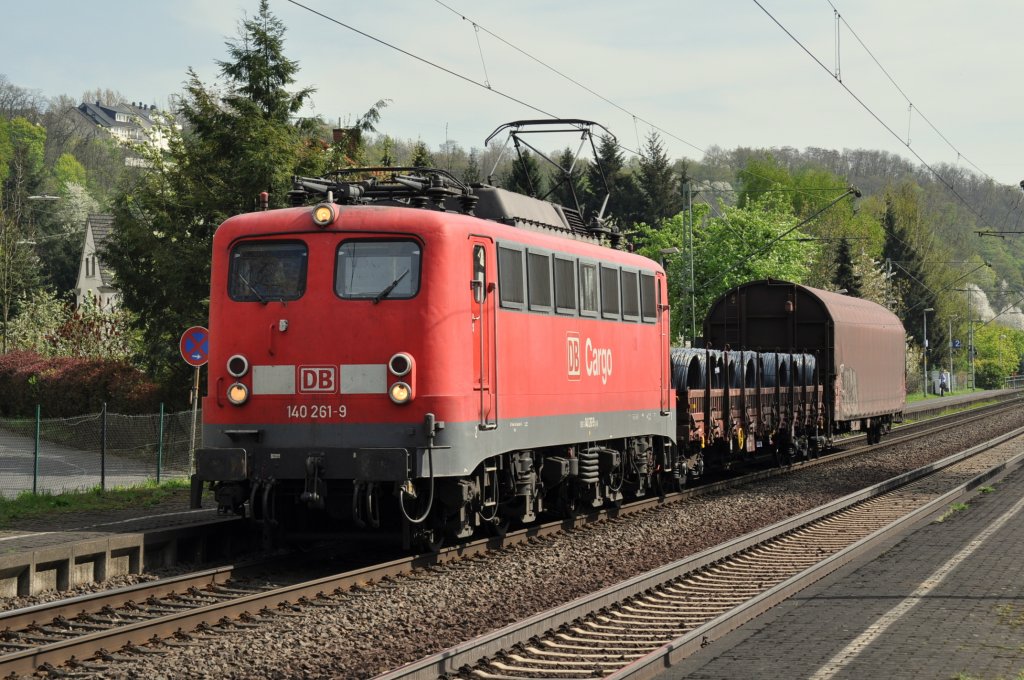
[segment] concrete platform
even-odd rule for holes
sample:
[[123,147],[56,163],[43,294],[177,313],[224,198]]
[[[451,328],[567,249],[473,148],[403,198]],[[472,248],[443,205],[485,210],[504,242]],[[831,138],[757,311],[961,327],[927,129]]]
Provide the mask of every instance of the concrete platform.
[[[250,537],[241,518],[218,516],[214,509],[144,515],[83,526],[70,526],[41,531],[0,531],[0,597],[28,596],[47,590],[66,590],[80,584],[172,565],[182,562],[196,562],[228,556],[248,548]],[[64,522],[69,525],[73,520],[65,517]]]
[[972,402],[1004,401],[1016,398],[1021,398],[1024,394],[1021,390],[1004,389],[977,392],[939,397],[933,397],[907,404],[904,410],[904,415],[913,418],[936,415],[952,408],[960,408]]
[[657,677],[661,680],[744,678],[774,679],[875,678],[1013,679],[1024,673],[1024,468],[1019,468],[989,484],[995,491],[970,496],[967,509],[952,513],[941,522],[933,521],[908,536],[894,539],[887,547],[838,571]]

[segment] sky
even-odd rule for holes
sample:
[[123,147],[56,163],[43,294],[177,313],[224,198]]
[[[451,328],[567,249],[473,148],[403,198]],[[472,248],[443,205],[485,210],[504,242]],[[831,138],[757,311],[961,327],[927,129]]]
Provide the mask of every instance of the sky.
[[[707,152],[739,146],[885,150],[912,160],[963,166],[1014,187],[1024,178],[1024,92],[1017,69],[1024,67],[1024,4],[1018,0],[716,0],[598,0],[554,2],[547,0],[393,0],[386,2],[339,0],[271,0],[271,10],[287,26],[285,53],[301,65],[296,86],[317,88],[306,114],[349,124],[381,98],[389,100],[377,129],[399,139],[422,140],[435,149],[448,139],[465,148],[482,148],[486,137],[504,122],[555,117],[590,119],[608,128],[626,149],[640,149],[651,131],[657,130],[670,157],[701,160]],[[49,0],[0,0],[0,72],[9,82],[49,97],[65,94],[76,99],[95,88],[117,90],[129,100],[166,106],[169,95],[181,92],[191,66],[208,85],[218,82],[217,60],[227,59],[225,41],[237,38],[240,18],[257,13],[258,0],[175,0],[168,2]],[[575,140],[553,137],[548,149],[575,145]]]

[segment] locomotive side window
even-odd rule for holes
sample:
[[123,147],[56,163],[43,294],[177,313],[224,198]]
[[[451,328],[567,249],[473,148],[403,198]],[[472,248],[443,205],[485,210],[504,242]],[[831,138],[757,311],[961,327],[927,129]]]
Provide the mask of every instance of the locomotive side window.
[[581,262],[579,270],[580,276],[580,311],[582,316],[597,316],[599,312],[598,275],[597,264],[585,263]]
[[640,307],[638,277],[638,272],[620,271],[620,281],[622,304],[622,313],[624,320],[633,321],[639,321]]
[[576,288],[575,265],[573,260],[554,255],[554,275],[555,303],[556,311],[560,313],[572,314],[576,313]]
[[339,297],[347,299],[371,299],[378,302],[384,299],[406,299],[414,297],[418,293],[420,278],[421,247],[417,242],[406,240],[375,241],[371,240],[351,240],[341,243],[337,252],[335,275],[335,292]]
[[525,293],[522,251],[498,245],[498,270],[500,302],[503,307],[520,308],[525,304]]
[[549,255],[533,252],[527,252],[527,278],[530,309],[536,311],[550,311],[552,302],[551,297],[551,260]]
[[619,299],[619,274],[617,269],[608,267],[602,265],[600,268],[601,292],[601,306],[602,316],[606,318],[618,318],[620,310]]
[[645,273],[640,273],[640,280],[641,308],[642,320],[645,322],[652,322],[656,321],[657,312],[656,307],[656,299],[655,276]]
[[241,242],[233,248],[231,254],[228,287],[228,295],[233,301],[248,302],[290,301],[300,298],[305,292],[308,252],[305,243],[290,241]]

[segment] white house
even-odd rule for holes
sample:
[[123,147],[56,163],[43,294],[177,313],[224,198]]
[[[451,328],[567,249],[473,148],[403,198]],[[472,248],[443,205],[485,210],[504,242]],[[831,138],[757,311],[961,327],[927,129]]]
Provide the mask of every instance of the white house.
[[84,243],[76,286],[76,304],[80,306],[88,295],[98,302],[100,309],[109,310],[116,309],[120,303],[118,290],[113,286],[113,274],[102,262],[100,251],[111,231],[113,223],[113,216],[105,214],[92,214],[87,217],[84,239]]

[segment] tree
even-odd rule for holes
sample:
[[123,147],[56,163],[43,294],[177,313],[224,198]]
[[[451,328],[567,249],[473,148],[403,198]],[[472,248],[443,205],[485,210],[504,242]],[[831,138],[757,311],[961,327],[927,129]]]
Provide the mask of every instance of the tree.
[[31,122],[24,118],[13,118],[5,127],[10,149],[7,176],[2,188],[2,203],[9,219],[17,223],[19,227],[25,228],[27,220],[27,199],[43,178],[46,130],[40,125]]
[[920,219],[919,206],[911,186],[903,185],[886,193],[884,214],[881,218],[885,236],[883,256],[892,273],[892,294],[897,307],[893,310],[900,318],[908,332],[923,345],[923,324],[920,317],[926,307],[934,307],[937,301],[927,283],[923,255],[916,227]]
[[587,170],[586,216],[588,220],[596,217],[603,208],[602,218],[611,224],[623,229],[642,219],[642,199],[635,180],[627,168],[615,138],[604,134],[600,139],[597,150],[597,157]]
[[381,166],[389,167],[393,165],[395,161],[394,154],[394,140],[389,136],[385,135],[381,143],[381,156],[379,162]]
[[414,167],[434,167],[434,159],[425,143],[421,141],[417,141],[413,148],[412,156],[409,164]]
[[461,177],[462,181],[468,184],[477,183],[481,181],[480,154],[475,148],[470,151],[465,169],[463,171]]
[[59,157],[53,169],[53,173],[59,189],[62,189],[70,184],[76,184],[84,187],[87,181],[87,174],[85,169],[79,161],[70,153],[65,153]]
[[39,265],[35,254],[25,242],[24,234],[17,222],[13,219],[0,206],[0,321],[2,321],[2,352],[6,353],[8,349],[8,336],[10,320],[17,309],[17,300],[37,285]]
[[543,195],[545,191],[545,182],[538,163],[528,149],[523,149],[519,158],[514,161],[508,175],[503,182],[506,188],[526,195],[538,197]]
[[261,191],[269,191],[271,206],[285,206],[291,175],[305,165],[315,165],[315,153],[323,159],[322,145],[310,143],[321,130],[319,121],[290,122],[313,91],[310,87],[291,91],[299,66],[283,54],[284,25],[269,12],[267,0],[261,0],[257,16],[241,21],[239,39],[227,43],[230,60],[220,62],[224,94],[205,86],[191,69],[178,114],[184,120],[184,132],[171,123],[166,129],[169,147],[166,154],[151,148],[140,148],[150,167],[114,199],[114,228],[103,257],[114,272],[124,305],[135,314],[145,339],[145,359],[155,378],[164,383],[185,377],[186,367],[176,355],[177,341],[183,329],[206,320],[212,235],[217,226],[230,215],[252,210]]
[[662,220],[677,214],[682,210],[683,204],[675,172],[657,133],[652,131],[648,136],[644,150],[640,158],[638,173],[638,180],[643,197],[642,220],[649,225],[659,224]]
[[837,266],[835,275],[832,282],[836,289],[845,289],[848,295],[861,298],[861,284],[860,277],[855,269],[849,239],[840,238],[836,259]]
[[568,146],[555,159],[561,169],[555,168],[551,180],[552,187],[549,199],[564,206],[574,209],[581,208],[586,195],[586,188],[585,181],[586,171],[580,159],[576,158],[575,154]]

